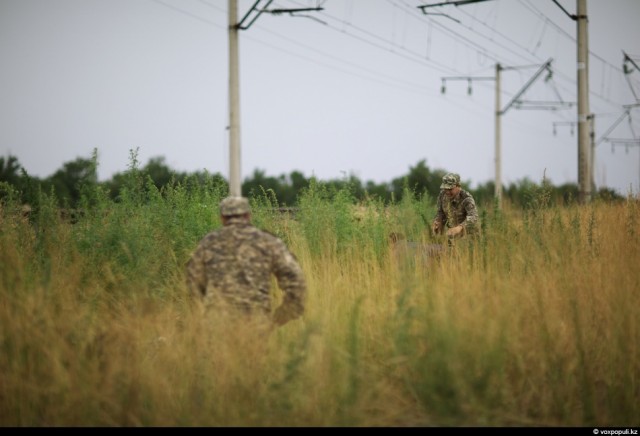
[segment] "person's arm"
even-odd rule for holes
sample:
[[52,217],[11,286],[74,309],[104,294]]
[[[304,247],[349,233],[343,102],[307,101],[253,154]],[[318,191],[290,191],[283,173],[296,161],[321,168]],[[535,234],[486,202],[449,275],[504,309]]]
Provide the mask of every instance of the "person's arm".
[[442,234],[446,221],[446,214],[444,213],[442,201],[442,192],[438,195],[437,204],[436,214],[432,223],[432,232],[435,234]]
[[474,230],[479,220],[478,211],[474,200],[472,196],[468,196],[463,202],[463,205],[465,209],[466,213],[466,217],[465,221],[461,224],[466,231]]
[[276,325],[282,325],[301,316],[304,312],[305,307],[306,287],[306,283],[303,272],[295,257],[291,254],[282,241],[279,241],[275,258],[275,268],[274,272],[279,286],[283,292],[283,302],[275,311],[273,320]]

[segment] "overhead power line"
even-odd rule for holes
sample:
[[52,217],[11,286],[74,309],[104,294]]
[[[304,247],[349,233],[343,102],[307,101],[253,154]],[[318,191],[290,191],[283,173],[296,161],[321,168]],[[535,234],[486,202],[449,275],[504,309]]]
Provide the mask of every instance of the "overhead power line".
[[436,7],[447,5],[459,6],[468,4],[475,3],[490,1],[491,0],[450,0],[452,1],[448,1],[434,4],[427,4],[418,6],[418,8],[425,12],[427,8]]
[[[573,42],[577,44],[577,39],[549,18],[542,12],[537,8],[531,4],[529,0],[521,0],[520,3],[524,5],[528,9],[535,14],[541,17],[548,23],[554,27],[558,32],[566,37]],[[610,67],[619,72],[623,72],[620,68],[612,64],[591,50],[589,50],[589,54],[603,63],[608,65]],[[570,17],[573,14],[569,14]]]
[[611,140],[608,135],[612,133],[617,126],[627,117],[631,122],[631,110],[635,108],[640,107],[640,102],[639,104],[625,105],[623,113],[619,117],[601,136],[595,143],[596,146],[605,141]]
[[[525,109],[528,107],[523,107],[521,98],[545,70],[549,73],[548,79],[551,76],[551,59],[541,65],[537,66],[538,70],[534,74],[522,88],[518,91],[504,108],[501,106],[501,75],[502,71],[511,70],[516,70],[533,67],[531,66],[506,67],[496,63],[496,72],[495,77],[480,77],[464,76],[442,77],[442,93],[446,93],[446,80],[463,80],[468,82],[468,93],[471,94],[471,85],[472,81],[495,81],[495,130],[495,177],[494,181],[495,197],[500,208],[502,196],[501,161],[502,148],[501,131],[501,117],[512,107],[519,109]],[[557,105],[564,102],[547,102],[545,107],[538,105],[538,109],[555,109]]]
[[[408,14],[406,7],[406,1],[398,0],[399,4],[391,0],[386,1],[402,10],[408,15],[436,29],[451,39],[495,61],[503,61],[505,57],[486,47],[498,47],[512,55],[525,59],[536,56],[514,41],[496,31],[493,32],[510,42],[519,49],[511,48],[468,26],[463,26],[469,31],[480,36],[491,44],[482,45],[453,29],[456,26],[451,23],[447,25],[430,18],[422,17],[417,13]],[[433,69],[448,73],[460,74],[457,69],[431,60],[426,61],[423,54],[418,53],[381,36],[376,32],[367,30],[344,20],[332,16],[320,9],[321,15],[328,17],[336,22],[344,25],[343,29],[327,23],[329,28],[342,34],[361,41],[374,47]],[[290,42],[314,51],[326,57],[365,72],[373,77],[363,77],[366,79],[389,85],[389,83],[419,90],[428,90],[419,86],[396,77],[385,75],[344,59],[339,58],[299,43],[290,38],[284,37],[268,30],[261,26],[262,30],[269,32]],[[259,39],[247,37],[260,43],[269,45],[275,49],[342,72],[362,77],[356,73],[325,64],[314,58],[290,52],[276,45],[271,45]],[[208,24],[220,28],[224,27],[213,22],[159,0],[153,0],[158,4]],[[302,12],[304,8],[271,8],[268,5],[260,8],[260,13],[273,12],[277,14],[287,11]],[[550,20],[540,13],[552,25],[557,28],[559,32],[573,41],[577,41]],[[531,103],[515,98],[512,105],[524,108]],[[575,79],[568,77],[560,72],[558,77],[568,83],[575,83]],[[619,68],[615,68],[601,58],[590,51],[589,53],[616,71],[623,72]],[[591,91],[590,93],[612,104],[619,106],[621,104],[612,101]],[[199,1],[223,12],[225,11],[203,0]],[[478,1],[460,2],[460,4],[467,3],[477,3],[490,0],[476,0]],[[537,9],[532,6],[528,9],[533,8],[535,14]],[[542,102],[533,102],[534,106]],[[467,16],[470,16],[465,12],[461,12]],[[344,31],[349,28],[353,31]],[[269,5],[272,0],[267,0]],[[630,62],[630,67],[634,64]],[[450,4],[454,2],[446,2]]]
[[302,12],[320,11],[324,9],[321,7],[287,8],[282,8],[268,9],[273,0],[267,0],[266,4],[259,8],[259,6],[262,0],[257,0],[254,4],[247,12],[243,18],[236,25],[239,30],[247,30],[259,17],[262,13],[267,13],[275,15],[288,14],[291,16],[301,16],[313,18],[312,16],[306,15],[298,15]]
[[[591,199],[591,184],[590,165],[593,161],[589,152],[589,130],[592,126],[592,115],[589,111],[588,61],[587,12],[586,0],[577,0],[577,11],[576,15],[568,14],[557,1],[553,0],[561,9],[577,22],[577,32],[578,36],[577,47],[578,66],[577,70],[578,100],[578,168],[579,202],[584,203],[589,203]],[[500,198],[499,173],[499,140],[496,138],[496,197],[499,204]],[[525,90],[536,79],[546,66],[544,66],[526,83]],[[515,95],[507,106],[505,111],[518,100],[523,91]],[[465,4],[465,2],[446,2],[438,5],[452,5]],[[500,64],[497,64],[496,82],[499,83]],[[499,102],[499,90],[496,86],[496,101]],[[496,107],[497,115],[501,114],[499,103]],[[496,137],[499,138],[499,129],[496,127]],[[496,126],[498,126],[500,122],[496,121]]]

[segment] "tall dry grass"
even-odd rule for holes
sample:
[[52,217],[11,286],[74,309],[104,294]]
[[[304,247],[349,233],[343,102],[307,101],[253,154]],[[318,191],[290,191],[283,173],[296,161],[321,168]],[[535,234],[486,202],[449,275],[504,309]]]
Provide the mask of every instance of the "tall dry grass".
[[640,325],[636,309],[640,306],[640,234],[638,201],[564,208],[545,205],[525,211],[484,211],[482,237],[472,246],[460,244],[439,259],[426,258],[420,250],[397,251],[386,239],[392,230],[420,242],[433,243],[422,221],[434,211],[429,200],[407,200],[388,209],[373,202],[354,220],[348,193],[331,196],[312,186],[295,217],[273,213],[271,198],[254,199],[255,223],[284,238],[303,265],[309,289],[305,316],[263,337],[247,324],[230,324],[221,319],[203,319],[187,299],[182,266],[203,233],[218,225],[215,208],[221,193],[211,188],[194,195],[178,188],[148,196],[144,202],[100,203],[96,210],[73,225],[59,219],[52,203],[43,202],[36,216],[22,217],[16,204],[3,205],[0,230],[0,426],[640,426]]

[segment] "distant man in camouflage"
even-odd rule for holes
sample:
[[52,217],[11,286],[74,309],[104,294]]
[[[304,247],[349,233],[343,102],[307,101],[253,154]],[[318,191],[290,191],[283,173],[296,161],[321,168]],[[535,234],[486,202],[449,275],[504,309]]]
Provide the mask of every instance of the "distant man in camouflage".
[[432,230],[434,234],[446,234],[450,240],[461,237],[465,235],[477,235],[479,232],[479,220],[478,213],[474,199],[470,193],[462,189],[460,185],[460,178],[459,174],[449,173],[442,178],[441,190],[437,200],[437,208],[436,215],[432,224]]
[[[187,281],[192,296],[204,306],[205,312],[214,311],[214,315],[248,315],[251,319],[259,318],[272,326],[280,326],[303,315],[306,285],[302,269],[283,241],[275,236],[252,226],[250,219],[251,212],[248,200],[243,197],[227,197],[220,204],[220,211],[223,227],[206,235],[200,242],[187,264]],[[273,273],[283,294],[282,304],[272,313],[272,297],[270,293],[271,277]]]

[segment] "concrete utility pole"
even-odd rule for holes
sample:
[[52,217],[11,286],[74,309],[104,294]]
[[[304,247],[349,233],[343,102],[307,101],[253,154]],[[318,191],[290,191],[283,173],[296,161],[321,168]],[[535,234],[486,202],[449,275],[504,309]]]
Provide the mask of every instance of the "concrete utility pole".
[[577,14],[576,18],[577,24],[578,47],[577,52],[577,79],[578,123],[578,167],[579,201],[582,204],[590,203],[592,194],[591,190],[592,180],[590,173],[591,167],[591,158],[590,154],[591,148],[589,97],[588,70],[588,44],[587,23],[588,25],[586,0],[577,0]]
[[274,0],[265,0],[262,7],[258,5],[264,0],[256,0],[248,12],[238,22],[237,5],[237,0],[228,0],[229,51],[229,156],[230,160],[229,181],[229,196],[241,196],[241,167],[240,134],[239,61],[239,31],[248,29],[258,18],[263,12],[276,15],[285,14],[292,16],[307,16],[305,15],[295,15],[303,12],[318,11],[324,10],[320,7],[285,9],[267,9]]
[[239,30],[237,24],[237,0],[229,0],[228,7],[229,31],[229,156],[230,160],[229,183],[230,196],[241,196],[240,143],[239,75],[238,34]]
[[501,208],[502,191],[501,170],[501,112],[501,72],[502,68],[499,62],[496,64],[495,87],[495,153],[494,157],[495,173],[495,179],[494,194],[498,208]]
[[577,88],[578,142],[578,173],[579,203],[584,204],[591,202],[593,179],[591,173],[594,157],[591,152],[594,148],[591,131],[593,119],[590,113],[589,104],[588,61],[589,50],[588,45],[588,35],[587,31],[588,21],[586,0],[577,0],[577,14],[575,15],[569,13],[557,0],[552,0],[564,13],[577,22]]
[[592,198],[592,193],[595,188],[594,173],[595,166],[594,117],[589,108],[589,84],[588,69],[589,61],[588,34],[587,30],[588,21],[586,0],[577,0],[577,15],[571,14],[556,0],[552,1],[569,17],[577,22],[577,109],[578,121],[578,175],[579,203],[584,204],[589,203]]

